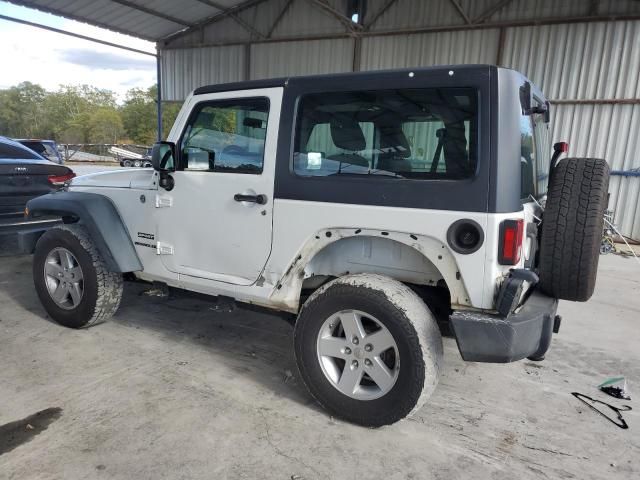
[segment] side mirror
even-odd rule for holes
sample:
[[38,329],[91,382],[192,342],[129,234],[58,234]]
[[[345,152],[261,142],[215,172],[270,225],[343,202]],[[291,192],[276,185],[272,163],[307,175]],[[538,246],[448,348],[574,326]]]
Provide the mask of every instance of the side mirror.
[[152,148],[151,161],[154,170],[162,172],[170,172],[175,171],[175,144],[172,142],[161,141],[154,144]]
[[519,88],[519,94],[521,107],[523,115],[529,115],[532,113],[531,110],[532,105],[531,84],[527,81]]
[[551,102],[547,101],[545,103],[546,110],[545,108],[544,117],[544,123],[548,124],[550,121],[550,103]]

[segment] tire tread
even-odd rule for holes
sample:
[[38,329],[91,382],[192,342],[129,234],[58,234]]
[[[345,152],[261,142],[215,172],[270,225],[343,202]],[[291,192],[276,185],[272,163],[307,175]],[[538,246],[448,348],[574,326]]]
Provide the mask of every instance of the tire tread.
[[609,176],[609,169],[605,160],[589,158],[568,158],[561,161],[555,168],[551,175],[542,225],[539,268],[540,281],[539,286],[543,292],[560,299],[575,301],[587,301],[591,296],[595,287],[603,222],[603,214],[606,207]]

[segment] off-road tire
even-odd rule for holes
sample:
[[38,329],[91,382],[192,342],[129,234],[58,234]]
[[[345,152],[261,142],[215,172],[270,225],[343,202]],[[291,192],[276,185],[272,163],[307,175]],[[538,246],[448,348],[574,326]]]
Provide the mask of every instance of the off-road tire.
[[[109,319],[118,309],[123,291],[123,281],[122,274],[109,271],[103,258],[99,252],[86,229],[82,225],[73,224],[58,226],[50,229],[41,236],[36,245],[33,262],[33,275],[35,288],[42,304],[47,312],[53,320],[62,325],[73,328],[87,327]],[[81,301],[75,308],[68,310],[59,307],[52,299],[47,289],[44,273],[44,263],[49,252],[58,247],[62,247],[68,250],[76,257],[84,275],[84,290]]]
[[559,299],[574,301],[587,301],[592,295],[595,287],[600,247],[603,231],[603,217],[606,206],[609,180],[609,169],[605,160],[586,158],[567,158],[559,162],[551,174],[542,224],[539,264],[539,288],[546,294]]
[[[296,322],[294,333],[294,343],[296,359],[302,378],[312,396],[334,416],[368,427],[377,427],[393,423],[417,411],[433,393],[438,382],[443,356],[442,338],[436,322],[428,308],[416,293],[404,284],[384,276],[371,274],[357,274],[341,277],[324,285],[314,292],[305,303]],[[345,395],[333,386],[322,371],[316,352],[316,340],[322,324],[330,316],[339,311],[352,309],[366,312],[376,317],[389,330],[398,347],[400,368],[395,385],[383,396],[373,400],[358,400]]]

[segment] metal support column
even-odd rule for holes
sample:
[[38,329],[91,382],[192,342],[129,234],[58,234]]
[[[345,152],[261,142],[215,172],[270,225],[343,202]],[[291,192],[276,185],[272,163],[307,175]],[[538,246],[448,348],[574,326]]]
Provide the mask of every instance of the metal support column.
[[157,141],[163,141],[163,133],[162,110],[162,92],[161,79],[162,81],[161,72],[161,51],[157,48],[156,62],[157,70]]

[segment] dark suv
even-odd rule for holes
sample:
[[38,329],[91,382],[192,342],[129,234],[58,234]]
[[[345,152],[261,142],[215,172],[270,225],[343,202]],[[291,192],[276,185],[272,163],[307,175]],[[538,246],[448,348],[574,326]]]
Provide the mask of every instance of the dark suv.
[[61,165],[65,162],[58,149],[57,143],[53,140],[33,139],[17,139],[15,140],[43,157],[51,161]]

